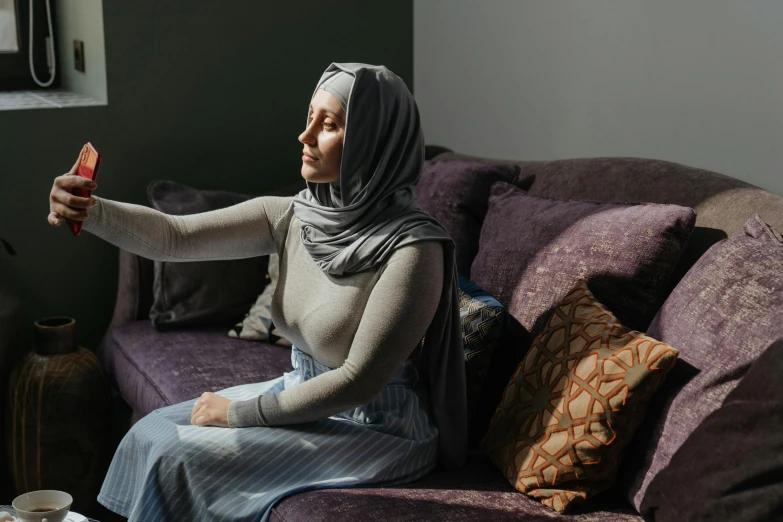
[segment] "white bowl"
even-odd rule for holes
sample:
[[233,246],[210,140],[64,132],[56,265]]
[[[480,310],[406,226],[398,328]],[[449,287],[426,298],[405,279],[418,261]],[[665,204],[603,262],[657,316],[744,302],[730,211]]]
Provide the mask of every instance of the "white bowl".
[[[24,522],[62,522],[68,515],[73,499],[71,495],[62,491],[54,490],[37,490],[20,495],[13,500],[12,506],[16,512],[17,518]],[[45,512],[33,512],[34,509],[49,508],[54,510]]]

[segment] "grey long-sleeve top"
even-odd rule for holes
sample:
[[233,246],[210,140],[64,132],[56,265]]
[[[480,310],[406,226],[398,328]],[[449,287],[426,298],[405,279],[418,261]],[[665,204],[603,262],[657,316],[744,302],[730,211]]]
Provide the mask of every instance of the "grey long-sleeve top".
[[170,262],[188,262],[235,259],[279,253],[279,279],[272,303],[272,318],[277,328],[297,347],[333,370],[326,372],[287,390],[250,399],[231,402],[228,415],[228,427],[265,426],[301,423],[328,417],[368,403],[378,394],[419,344],[436,311],[443,282],[443,248],[438,240],[425,240],[395,249],[385,263],[362,272],[337,276],[326,274],[317,266],[300,240],[300,223],[293,212],[293,197],[260,196],[226,208],[183,216],[169,215],[148,207],[92,196],[100,202],[90,210],[82,229],[123,249],[149,259]]

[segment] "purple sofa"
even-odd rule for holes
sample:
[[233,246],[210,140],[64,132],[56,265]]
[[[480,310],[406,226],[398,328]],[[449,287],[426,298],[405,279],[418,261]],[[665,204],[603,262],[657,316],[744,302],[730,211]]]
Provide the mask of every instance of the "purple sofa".
[[[154,330],[148,317],[152,300],[153,262],[120,250],[119,285],[114,315],[100,349],[104,367],[117,393],[133,412],[131,423],[155,409],[194,398],[204,391],[271,379],[291,370],[289,348],[228,338],[225,329],[190,329],[162,332]],[[650,202],[682,205],[696,210],[696,225],[667,287],[667,295],[712,245],[740,231],[750,216],[757,213],[779,231],[783,230],[783,198],[728,176],[665,161],[637,158],[591,158],[550,161],[510,161],[459,155],[439,147],[428,147],[428,159],[437,162],[463,159],[490,163],[502,161],[521,166],[517,180],[527,179],[529,194],[540,197],[611,202]],[[567,515],[559,515],[514,489],[473,443],[466,467],[454,472],[437,471],[414,483],[396,487],[331,489],[303,492],[282,499],[273,509],[272,520],[289,522],[323,520],[514,520],[535,521],[566,517],[573,521],[602,520],[642,520],[633,501],[634,482],[625,469],[613,489],[583,503]],[[499,378],[500,387],[482,394],[479,434],[485,429],[506,382]],[[629,447],[633,463],[650,462],[645,454],[657,448],[643,436]],[[275,195],[293,195],[304,187],[302,183],[276,190]],[[499,370],[508,379],[514,366]]]

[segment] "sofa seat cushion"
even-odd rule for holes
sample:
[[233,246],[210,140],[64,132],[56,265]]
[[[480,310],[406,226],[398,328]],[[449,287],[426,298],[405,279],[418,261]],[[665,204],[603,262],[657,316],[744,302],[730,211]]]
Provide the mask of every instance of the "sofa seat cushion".
[[111,330],[106,343],[104,355],[104,367],[115,382],[124,400],[139,414],[143,416],[158,408],[196,398],[206,391],[216,391],[241,384],[267,381],[291,370],[291,348],[262,342],[252,342],[228,337],[223,327],[175,330],[162,332],[155,329],[148,320],[139,320]]
[[375,520],[394,521],[429,520],[470,521],[480,520],[533,522],[560,519],[575,522],[587,522],[611,520],[618,522],[642,520],[630,506],[613,504],[599,496],[585,504],[578,506],[569,515],[560,515],[516,490],[508,483],[500,471],[496,470],[484,454],[478,451],[471,451],[466,465],[458,470],[447,472],[435,472],[412,483],[390,487],[367,487],[327,489],[302,492],[283,498],[273,509],[270,520],[276,522],[304,522],[338,520],[342,522]]

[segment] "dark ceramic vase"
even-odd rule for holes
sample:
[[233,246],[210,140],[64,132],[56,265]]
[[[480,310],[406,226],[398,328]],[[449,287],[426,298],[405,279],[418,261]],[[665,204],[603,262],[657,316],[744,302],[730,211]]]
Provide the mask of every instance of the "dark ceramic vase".
[[69,317],[51,317],[34,321],[36,348],[12,371],[6,409],[7,457],[16,495],[35,490],[52,489],[65,491],[74,497],[72,509],[81,513],[93,511],[106,470],[111,433],[111,394],[97,357],[89,350],[76,344],[76,321]]

